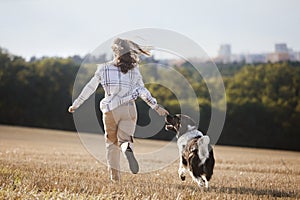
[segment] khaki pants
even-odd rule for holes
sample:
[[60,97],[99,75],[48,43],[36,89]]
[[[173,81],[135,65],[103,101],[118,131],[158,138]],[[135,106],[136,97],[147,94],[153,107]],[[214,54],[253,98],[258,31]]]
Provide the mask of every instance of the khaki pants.
[[133,143],[133,135],[135,130],[137,118],[136,106],[134,101],[126,103],[111,111],[103,114],[103,120],[105,133],[106,149],[106,154],[107,162],[110,174],[112,180],[119,180],[120,178],[119,170],[120,170],[120,145],[126,142]]

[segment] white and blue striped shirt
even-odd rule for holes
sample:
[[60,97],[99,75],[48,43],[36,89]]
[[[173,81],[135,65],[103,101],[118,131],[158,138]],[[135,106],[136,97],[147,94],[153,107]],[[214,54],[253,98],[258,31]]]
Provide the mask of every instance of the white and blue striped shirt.
[[135,100],[139,97],[143,99],[152,109],[156,107],[157,103],[156,99],[152,97],[149,91],[145,87],[138,66],[135,67],[127,72],[126,74],[122,73],[120,68],[115,66],[114,66],[112,62],[109,63],[99,64],[97,69],[94,75],[91,79],[86,85],[78,97],[73,103],[72,106],[76,109],[95,92],[100,82],[105,92],[105,97],[101,100],[100,104],[100,108],[103,113],[108,112],[116,108],[121,105],[130,101]]

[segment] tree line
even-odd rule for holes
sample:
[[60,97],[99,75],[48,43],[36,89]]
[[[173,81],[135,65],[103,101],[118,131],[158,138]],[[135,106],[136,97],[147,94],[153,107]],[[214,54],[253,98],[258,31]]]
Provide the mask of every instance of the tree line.
[[[236,64],[217,65],[223,77],[226,93],[227,108],[225,125],[218,143],[222,144],[295,150],[300,150],[300,100],[299,96],[300,84],[300,63],[287,62],[283,63],[249,65],[243,64]],[[72,101],[72,94],[74,82],[80,66],[80,60],[78,56],[66,58],[51,58],[45,57],[28,61],[21,57],[13,55],[0,48],[0,123],[4,124],[37,127],[67,130],[75,130],[73,118],[66,110]],[[179,66],[171,66],[184,76],[191,85],[197,96],[201,119],[199,123],[199,129],[205,132],[208,127],[211,114],[211,100],[206,83],[201,77],[196,75],[189,63],[185,63]],[[158,68],[149,68],[141,63],[141,72],[154,80],[148,80],[146,86],[157,100],[172,113],[181,113],[179,101],[173,91],[166,87],[155,83],[155,80],[167,78],[167,73]],[[145,125],[149,123],[148,111],[149,107],[139,99],[137,103],[139,116],[138,125]],[[162,130],[152,138],[170,140],[175,136]],[[96,94],[96,99],[100,100],[103,96],[103,91],[100,86]],[[184,101],[186,105],[190,105],[189,93],[186,93]],[[101,125],[101,112],[97,111],[97,114]],[[187,92],[183,87],[180,92]],[[219,84],[213,82],[213,77],[210,81],[214,84]],[[182,84],[178,84],[178,89]]]

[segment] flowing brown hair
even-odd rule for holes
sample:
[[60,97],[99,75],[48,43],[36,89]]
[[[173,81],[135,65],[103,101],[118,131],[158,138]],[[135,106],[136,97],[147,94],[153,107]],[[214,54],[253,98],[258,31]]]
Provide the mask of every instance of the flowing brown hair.
[[149,56],[150,56],[150,52],[148,50],[144,49],[139,45],[129,40],[118,38],[116,39],[115,39],[113,43],[112,48],[115,54],[115,66],[120,67],[122,73],[126,73],[137,65],[139,58],[138,56],[142,54]]

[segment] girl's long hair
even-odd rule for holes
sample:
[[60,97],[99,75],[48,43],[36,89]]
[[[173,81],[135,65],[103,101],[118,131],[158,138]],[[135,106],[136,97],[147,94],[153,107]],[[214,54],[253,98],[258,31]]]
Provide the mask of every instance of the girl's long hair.
[[120,68],[122,73],[126,73],[130,70],[136,66],[139,60],[139,55],[143,54],[149,56],[150,56],[150,52],[137,44],[129,40],[118,38],[116,39],[115,39],[113,43],[112,48],[115,54],[115,66],[119,67]]

